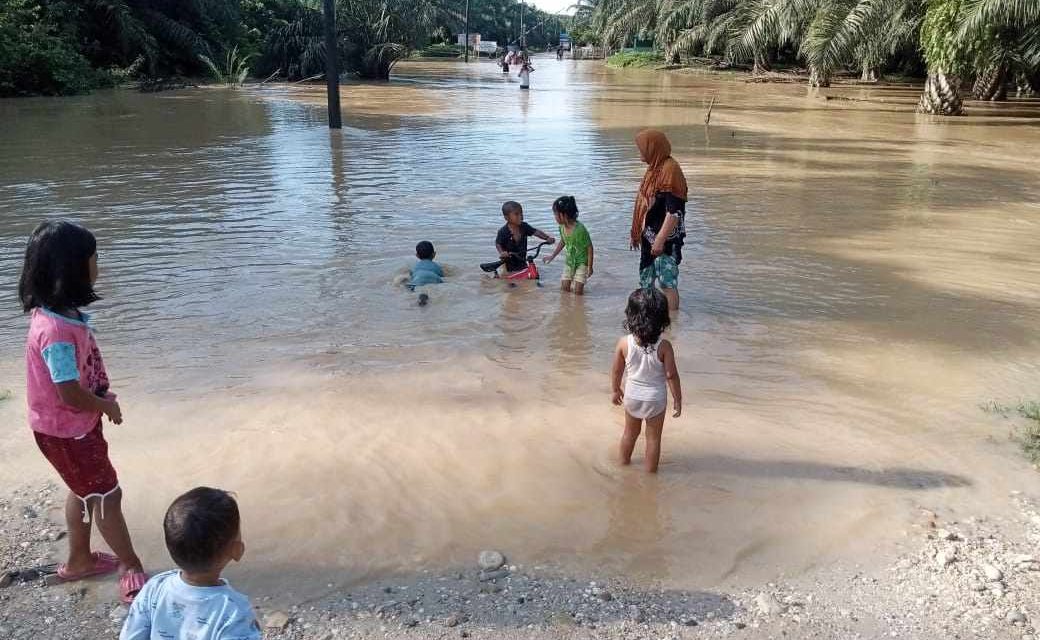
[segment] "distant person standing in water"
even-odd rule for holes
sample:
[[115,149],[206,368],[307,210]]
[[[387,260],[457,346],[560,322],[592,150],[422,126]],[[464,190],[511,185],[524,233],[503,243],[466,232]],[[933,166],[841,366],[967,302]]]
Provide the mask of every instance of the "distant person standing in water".
[[636,196],[630,234],[631,249],[640,249],[640,287],[647,288],[659,287],[666,296],[670,310],[677,310],[679,305],[678,284],[678,266],[683,258],[681,252],[685,235],[685,207],[688,195],[687,181],[681,168],[671,155],[671,145],[665,133],[649,129],[640,132],[635,139],[642,160],[648,166]]
[[520,82],[520,89],[529,90],[530,86],[530,73],[534,70],[526,56],[522,58],[521,67],[519,74]]

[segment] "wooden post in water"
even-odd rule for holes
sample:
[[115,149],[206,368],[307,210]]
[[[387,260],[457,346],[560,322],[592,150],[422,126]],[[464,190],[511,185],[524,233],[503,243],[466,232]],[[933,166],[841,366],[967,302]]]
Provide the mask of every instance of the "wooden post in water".
[[324,25],[326,64],[328,119],[330,129],[342,129],[339,88],[338,51],[336,35],[335,0],[324,0]]
[[712,110],[716,101],[717,94],[712,94],[711,101],[707,108],[704,118],[705,127],[709,125],[712,113]]
[[465,62],[468,63],[469,61],[469,0],[466,0],[465,5],[465,36],[464,40],[465,56]]

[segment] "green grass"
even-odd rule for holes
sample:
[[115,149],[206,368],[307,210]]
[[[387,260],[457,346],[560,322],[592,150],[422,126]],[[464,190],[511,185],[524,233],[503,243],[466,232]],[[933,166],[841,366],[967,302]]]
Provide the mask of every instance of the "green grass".
[[655,68],[664,64],[664,58],[656,53],[644,51],[624,51],[611,55],[607,60],[607,65],[616,68]]
[[1023,402],[1013,406],[991,401],[980,405],[980,409],[988,413],[996,414],[1006,418],[1016,415],[1027,420],[1027,424],[1013,436],[1018,442],[1023,452],[1033,464],[1040,465],[1040,402],[1033,401]]

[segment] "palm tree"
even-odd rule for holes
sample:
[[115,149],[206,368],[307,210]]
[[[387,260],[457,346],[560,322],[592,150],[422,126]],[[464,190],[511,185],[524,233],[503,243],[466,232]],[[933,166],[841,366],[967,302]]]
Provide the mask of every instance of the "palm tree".
[[1036,79],[1040,68],[1040,4],[1033,2],[998,2],[977,0],[965,3],[958,35],[963,38],[969,38],[979,41],[973,66],[979,71],[973,89],[974,98],[986,100],[1003,100],[1006,96],[1007,80],[1017,76]]
[[630,38],[646,33],[653,34],[658,13],[657,1],[651,0],[596,0],[590,16],[591,24],[600,35],[601,45],[608,47],[623,47]]
[[[802,38],[819,3],[814,0],[748,0],[737,4],[730,19],[731,40],[729,44],[730,54],[733,58],[753,61],[753,73],[768,69],[768,50],[797,44]],[[829,84],[829,73],[819,78],[816,70],[812,70],[814,81],[819,84]]]
[[236,42],[240,29],[238,3],[219,0],[185,0],[178,2],[159,0],[86,0],[81,5],[78,20],[79,37],[81,41],[95,43],[86,47],[85,53],[98,66],[127,65],[139,57],[143,58],[146,68],[151,75],[173,72],[190,73],[202,70],[201,55],[211,56],[216,52],[225,52]]
[[[673,54],[689,54],[720,55],[730,63],[741,57],[732,37],[741,30],[740,25],[745,18],[745,0],[678,0],[667,7],[667,12],[659,19],[660,31],[665,38],[675,38],[665,45]],[[766,49],[758,49],[749,54],[754,62],[753,74],[765,71],[769,68],[768,55]]]
[[291,4],[287,12],[274,17],[269,25],[262,47],[262,52],[258,69],[262,76],[280,72],[292,80],[311,77],[323,72],[325,68],[325,44],[323,34],[323,17],[320,3],[316,0]]
[[811,85],[827,86],[834,73],[854,68],[865,81],[876,80],[885,66],[895,59],[916,58],[914,51],[921,50],[929,72],[918,109],[925,113],[951,115],[962,112],[961,81],[974,79],[973,92],[977,99],[1003,99],[1010,80],[1029,90],[1040,92],[1040,0],[578,0],[574,21],[594,27],[604,45],[619,46],[634,34],[650,33],[670,60],[682,54],[720,54],[730,61],[751,61],[755,72],[768,68],[770,52],[791,50],[808,66]]
[[811,86],[828,86],[834,72],[849,68],[860,69],[862,80],[876,80],[883,65],[899,51],[915,40],[922,14],[920,0],[753,0],[740,5],[734,26],[733,50],[741,57],[754,59],[756,68],[760,67],[765,50],[776,47],[795,46],[799,56],[809,68]]
[[862,81],[876,81],[886,63],[899,51],[914,43],[923,17],[921,3],[917,0],[837,0],[819,3],[799,50],[809,65],[811,76],[815,75],[820,86],[825,86],[834,72],[844,68],[859,68]]
[[940,115],[958,115],[963,112],[960,84],[963,77],[976,73],[975,96],[985,99],[1003,98],[1005,82],[1013,70],[1035,79],[1040,68],[1040,4],[1033,0],[930,0],[921,34],[921,40],[929,69],[925,89],[918,106],[919,112]]
[[[339,52],[344,68],[366,79],[388,79],[393,66],[416,48],[423,45],[438,25],[438,18],[445,16],[453,17],[453,4],[446,0],[340,0],[337,4],[337,36]],[[282,68],[291,78],[312,76],[324,70],[325,48],[323,36],[323,20],[319,1],[303,0],[294,4],[292,13],[277,22],[265,39],[260,67],[263,73]]]
[[337,18],[341,21],[342,37],[346,43],[348,68],[352,68],[362,78],[387,80],[394,65],[409,54],[411,49],[421,44],[441,13],[447,10],[446,4],[440,0],[340,0],[337,9]]

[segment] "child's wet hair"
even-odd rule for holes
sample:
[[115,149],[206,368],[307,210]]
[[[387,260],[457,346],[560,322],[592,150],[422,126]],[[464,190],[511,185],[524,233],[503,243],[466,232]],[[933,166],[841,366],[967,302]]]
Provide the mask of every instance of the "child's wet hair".
[[670,319],[668,302],[663,293],[655,288],[642,288],[632,292],[629,297],[626,308],[626,319],[624,323],[624,329],[633,335],[641,346],[649,346],[656,343],[665,329],[670,325]]
[[523,209],[521,204],[517,202],[513,201],[506,201],[502,206],[502,212],[503,216],[507,216],[511,213],[516,212],[522,213]]
[[435,254],[434,245],[428,241],[421,241],[416,246],[415,250],[417,258],[421,260],[432,260]]
[[553,211],[559,213],[570,220],[576,220],[579,213],[575,198],[572,196],[561,196],[554,201],[553,206]]
[[32,233],[27,244],[23,267],[18,286],[18,296],[25,312],[41,306],[53,309],[72,309],[88,305],[101,298],[95,293],[90,280],[89,260],[96,252],[96,239],[90,231],[79,225],[61,220],[41,222]]
[[240,518],[237,502],[229,492],[207,487],[197,487],[178,497],[168,508],[163,523],[166,546],[174,562],[184,571],[199,572],[213,568],[239,534]]

